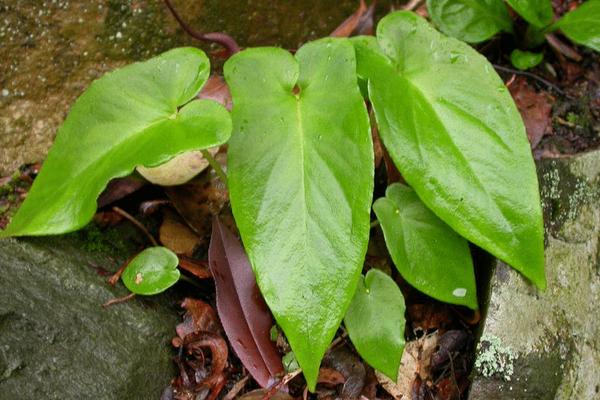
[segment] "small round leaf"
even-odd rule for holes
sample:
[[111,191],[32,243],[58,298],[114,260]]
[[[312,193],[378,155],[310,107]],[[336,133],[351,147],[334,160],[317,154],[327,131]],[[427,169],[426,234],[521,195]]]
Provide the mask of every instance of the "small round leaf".
[[122,275],[122,279],[126,287],[132,292],[141,295],[152,295],[160,293],[164,291],[176,283],[179,279],[180,273],[177,268],[179,261],[176,254],[164,247],[151,247],[138,254],[129,264]]
[[512,51],[510,56],[511,62],[513,66],[520,70],[526,70],[534,67],[540,64],[544,57],[543,53],[535,53],[516,49]]

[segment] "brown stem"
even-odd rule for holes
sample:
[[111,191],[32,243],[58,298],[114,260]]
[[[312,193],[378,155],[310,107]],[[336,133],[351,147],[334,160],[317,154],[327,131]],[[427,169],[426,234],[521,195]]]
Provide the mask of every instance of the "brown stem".
[[214,43],[218,43],[227,49],[232,54],[239,52],[240,48],[236,41],[230,36],[225,33],[215,32],[203,33],[196,31],[187,24],[177,12],[173,6],[170,0],[163,0],[171,13],[185,32],[192,37],[198,40]]
[[118,207],[114,206],[116,207],[113,207],[113,211],[119,214],[136,226],[140,231],[146,235],[153,246],[157,246],[159,245],[155,238],[151,235],[144,225],[140,222],[134,217],[122,209]]
[[125,296],[111,299],[102,305],[103,308],[106,308],[112,305],[123,303],[128,301],[132,299],[136,296],[135,293],[131,293]]
[[510,68],[494,64],[494,68],[498,71],[520,75],[528,77],[536,80],[544,84],[550,88],[554,90],[561,95],[566,96],[565,92],[558,87],[554,84],[543,78],[530,72],[517,70]]

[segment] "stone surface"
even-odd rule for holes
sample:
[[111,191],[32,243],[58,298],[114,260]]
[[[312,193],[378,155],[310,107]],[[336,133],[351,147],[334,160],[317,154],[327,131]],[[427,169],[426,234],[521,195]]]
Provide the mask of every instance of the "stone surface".
[[545,216],[546,236],[546,274],[549,288],[544,292],[539,292],[517,273],[502,263],[498,263],[492,276],[491,293],[477,361],[475,365],[475,377],[470,396],[470,400],[531,399],[539,400],[554,399],[600,399],[600,320],[599,316],[600,289],[600,150],[570,158],[541,160],[538,165]]
[[[184,35],[176,22],[167,11],[162,0],[0,0],[0,176],[9,174],[22,164],[43,160],[59,126],[66,116],[70,106],[92,81],[112,69],[134,61],[145,59],[171,48],[184,45],[200,46],[206,50],[212,49]],[[357,8],[358,0],[325,0],[279,1],[211,0],[197,1],[171,0],[191,26],[200,31],[225,31],[232,35],[242,46],[279,45],[294,49],[307,40],[326,35]]]
[[100,305],[113,297],[127,294],[122,285],[113,288],[106,284],[105,277],[100,276],[94,266],[111,266],[114,270],[123,257],[112,250],[111,257],[122,258],[116,262],[108,260],[106,243],[92,243],[86,234],[74,234],[62,237],[0,240],[0,398],[4,400],[31,399],[157,399],[175,374],[170,343],[178,317],[176,302],[163,295],[147,299],[140,298],[104,309]]

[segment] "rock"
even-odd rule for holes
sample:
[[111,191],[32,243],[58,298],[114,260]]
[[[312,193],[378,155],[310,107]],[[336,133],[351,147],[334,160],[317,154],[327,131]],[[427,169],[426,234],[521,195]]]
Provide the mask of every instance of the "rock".
[[[8,175],[23,163],[37,162],[43,160],[60,125],[66,116],[70,106],[92,81],[113,69],[135,61],[146,59],[174,47],[183,46],[198,46],[209,52],[217,48],[194,40],[185,34],[161,1],[103,0],[63,0],[59,1],[19,0],[0,3],[0,78],[0,176]],[[173,0],[174,5],[186,21],[197,30],[206,32],[219,31],[227,32],[243,46],[276,45],[294,49],[307,40],[325,36],[355,10],[357,0],[319,0],[268,2],[250,2],[239,0],[215,0],[191,1]],[[210,57],[218,68],[223,62],[217,57]]]
[[600,322],[598,311],[600,294],[600,150],[570,158],[541,160],[538,164],[546,229],[546,274],[549,288],[544,292],[538,291],[516,272],[501,262],[497,262],[491,281],[490,298],[474,370],[475,375],[469,399],[475,400],[534,399],[600,399]]
[[[0,240],[0,396],[3,400],[22,399],[157,399],[175,374],[170,343],[178,317],[176,303],[164,295],[151,298],[139,298],[103,309],[100,305],[112,298],[128,293],[119,282],[115,289],[106,284],[106,278],[98,274],[97,267],[111,266],[115,270],[118,263],[111,262],[104,251],[103,244],[96,244],[94,248],[81,241],[82,234],[73,234],[62,237]],[[113,257],[125,256],[112,253]]]

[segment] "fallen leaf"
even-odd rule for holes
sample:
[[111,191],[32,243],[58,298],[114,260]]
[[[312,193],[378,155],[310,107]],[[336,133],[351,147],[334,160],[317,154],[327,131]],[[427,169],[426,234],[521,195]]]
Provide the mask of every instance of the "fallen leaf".
[[320,384],[334,385],[333,386],[345,383],[346,379],[340,372],[334,369],[330,368],[320,368],[318,377],[317,382]]
[[466,346],[469,336],[467,332],[462,330],[450,330],[441,335],[438,342],[438,349],[432,354],[431,361],[431,367],[434,369],[438,369],[448,362],[454,354],[462,349]]
[[229,110],[233,109],[232,108],[232,100],[230,91],[223,77],[216,75],[211,75],[208,80],[202,89],[197,98],[214,100],[224,106]]
[[178,255],[181,254],[191,257],[195,249],[201,240],[201,237],[190,228],[177,214],[170,210],[165,210],[163,220],[159,230],[159,238],[161,243]]
[[[175,208],[187,223],[202,239],[201,245],[209,236],[211,231],[212,221],[215,216],[219,214],[229,199],[226,185],[221,182],[215,175],[206,171],[183,185],[165,188],[166,193]],[[218,159],[221,154],[217,154]]]
[[283,373],[283,367],[280,356],[274,344],[270,339],[270,332],[273,322],[271,315],[264,301],[256,283],[253,271],[241,243],[216,217],[213,223],[212,235],[209,250],[209,265],[215,280],[217,300],[217,310],[225,331],[235,352],[254,379],[263,387],[267,387],[274,382],[277,375]]
[[551,133],[551,113],[554,99],[545,92],[538,92],[531,86],[527,82],[523,77],[517,77],[509,87],[510,92],[525,123],[528,138],[530,142],[532,149],[538,145],[544,135]]
[[139,178],[132,176],[114,179],[109,182],[105,190],[100,195],[98,198],[97,203],[98,208],[102,208],[123,198],[135,192],[147,184],[145,181]]
[[330,35],[334,37],[347,37],[357,35],[373,35],[374,16],[376,1],[373,1],[371,5],[367,7],[364,0],[360,0],[359,8],[349,17],[340,24]]
[[324,356],[321,369],[328,368],[338,371],[343,376],[345,381],[340,394],[341,398],[348,399],[358,399],[366,383],[366,369],[359,357],[346,346],[339,346],[331,350]]
[[398,400],[419,400],[413,398],[413,384],[416,377],[424,382],[431,380],[431,373],[430,360],[432,355],[436,349],[439,338],[438,331],[416,340],[406,343],[399,370],[397,382],[394,382],[380,372],[376,371],[377,378],[384,389],[393,397]]
[[179,255],[179,268],[184,270],[190,273],[199,279],[205,279],[212,278],[212,275],[210,271],[208,266],[208,262],[203,260],[198,260],[187,256]]

